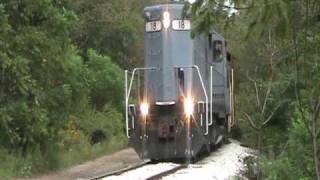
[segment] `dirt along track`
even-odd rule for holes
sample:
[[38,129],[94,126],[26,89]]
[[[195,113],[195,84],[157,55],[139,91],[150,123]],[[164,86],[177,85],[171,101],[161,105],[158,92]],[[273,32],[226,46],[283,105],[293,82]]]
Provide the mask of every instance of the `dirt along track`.
[[68,168],[67,169],[45,175],[40,176],[32,178],[24,179],[25,180],[76,180],[87,179],[107,173],[139,164],[143,161],[138,158],[138,156],[132,148],[128,148],[119,151],[112,154],[101,157],[91,161]]

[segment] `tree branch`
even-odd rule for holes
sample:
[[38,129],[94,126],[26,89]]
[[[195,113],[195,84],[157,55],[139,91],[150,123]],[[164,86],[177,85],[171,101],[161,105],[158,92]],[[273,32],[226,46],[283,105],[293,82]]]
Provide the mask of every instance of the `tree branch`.
[[307,128],[309,134],[312,135],[312,134],[311,130],[306,121],[305,113],[303,112],[302,108],[302,104],[299,92],[299,77],[298,60],[299,56],[298,52],[297,39],[296,26],[294,26],[293,29],[293,33],[292,38],[294,46],[295,59],[294,63],[295,68],[295,72],[296,78],[295,76],[294,90],[297,102],[298,102],[298,106],[297,107],[303,119],[303,123],[304,123],[306,128]]
[[254,8],[253,4],[252,6],[242,7],[237,7],[233,6],[223,5],[222,7],[229,9],[242,10],[246,10]]
[[5,65],[3,64],[0,64],[1,65],[2,65],[1,68],[1,79],[0,83],[1,87],[0,92],[0,103],[3,99],[4,95],[4,87],[5,73]]
[[260,128],[258,128],[254,123],[252,120],[252,119],[247,113],[243,112],[242,112],[246,117],[246,118],[249,122],[251,126],[254,130],[259,131],[262,129]]
[[264,103],[262,107],[261,116],[262,118],[264,115],[264,113],[266,108],[267,102],[271,92],[272,82],[272,80],[270,80],[268,84],[268,86],[266,94],[264,99]]
[[272,44],[272,39],[270,30],[269,28],[268,34],[269,46],[269,50],[270,58],[269,56],[270,66],[270,74],[267,90],[264,100],[264,105],[263,103],[261,114],[261,118],[265,116],[264,115],[266,107],[269,97],[271,93],[272,86],[273,80],[273,60],[274,52],[272,46],[273,42]]
[[280,102],[268,117],[266,120],[266,121],[263,122],[262,126],[266,125],[272,118],[273,117],[275,112],[280,108],[281,104]]
[[288,139],[282,149],[280,155],[283,154],[287,147],[289,143],[289,139]]
[[260,104],[259,93],[256,80],[252,79],[249,75],[247,70],[247,72],[246,75],[249,81],[250,80],[252,82],[255,88],[255,91],[257,103],[258,108],[260,108]]
[[[317,121],[319,116],[320,110],[320,100],[318,100],[318,102],[316,106],[315,111],[314,117],[315,119],[314,118],[315,124],[315,128],[317,128]],[[317,138],[319,136],[320,132],[320,128],[316,131],[315,138]]]

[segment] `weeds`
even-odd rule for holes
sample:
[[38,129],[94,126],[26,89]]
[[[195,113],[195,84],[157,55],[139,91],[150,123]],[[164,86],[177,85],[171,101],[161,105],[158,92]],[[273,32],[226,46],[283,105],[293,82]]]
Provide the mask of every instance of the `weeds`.
[[123,135],[119,135],[111,138],[107,141],[99,143],[92,145],[85,139],[80,142],[81,143],[71,145],[67,150],[56,148],[55,152],[51,152],[45,155],[41,155],[38,150],[28,154],[26,157],[18,156],[14,153],[10,153],[0,148],[0,179],[12,179],[15,177],[27,177],[34,176],[38,174],[43,173],[50,171],[62,169],[72,165],[80,163],[88,160],[93,159],[106,154],[111,153],[127,146],[127,140]]

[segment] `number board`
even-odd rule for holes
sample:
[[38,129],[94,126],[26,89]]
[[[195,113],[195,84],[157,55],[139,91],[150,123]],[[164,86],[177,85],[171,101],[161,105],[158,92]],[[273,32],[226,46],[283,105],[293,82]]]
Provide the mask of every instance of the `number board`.
[[161,21],[152,21],[150,22],[146,22],[145,28],[146,32],[156,32],[161,30],[162,28],[162,26]]
[[172,23],[172,28],[175,30],[190,30],[191,28],[191,24],[190,20],[173,20]]

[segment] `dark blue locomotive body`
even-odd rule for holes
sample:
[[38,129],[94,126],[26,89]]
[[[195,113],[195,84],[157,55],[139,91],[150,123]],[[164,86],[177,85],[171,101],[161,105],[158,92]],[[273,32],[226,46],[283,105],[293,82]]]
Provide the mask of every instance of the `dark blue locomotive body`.
[[173,3],[148,7],[144,9],[145,23],[145,60],[144,67],[136,68],[130,72],[126,70],[126,124],[127,134],[130,143],[142,158],[161,159],[183,158],[197,155],[202,150],[210,150],[210,146],[219,143],[225,137],[233,122],[232,71],[230,60],[227,56],[226,45],[224,38],[214,31],[207,35],[199,35],[194,38],[191,37],[191,18],[187,16],[182,18],[183,4]]

